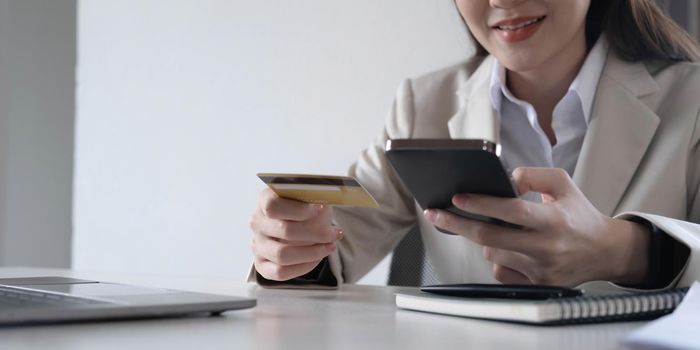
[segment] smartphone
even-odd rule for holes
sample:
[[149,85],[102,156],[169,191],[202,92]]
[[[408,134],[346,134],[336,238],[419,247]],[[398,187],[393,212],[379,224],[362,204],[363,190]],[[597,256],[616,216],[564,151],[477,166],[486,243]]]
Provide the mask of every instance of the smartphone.
[[[469,213],[456,208],[452,203],[452,198],[455,194],[464,193],[481,194],[509,198],[517,198],[518,194],[509,172],[500,159],[500,146],[487,140],[475,139],[395,139],[386,141],[385,154],[401,180],[423,209],[443,209],[460,216],[513,228],[522,228],[522,226],[503,221],[499,219]],[[441,232],[450,233],[442,229],[438,228]]]

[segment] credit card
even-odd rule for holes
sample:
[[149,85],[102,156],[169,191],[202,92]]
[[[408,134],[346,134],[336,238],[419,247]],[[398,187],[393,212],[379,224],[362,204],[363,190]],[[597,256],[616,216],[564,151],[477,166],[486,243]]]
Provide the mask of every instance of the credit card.
[[256,175],[271,188],[275,193],[284,198],[293,199],[309,203],[329,205],[350,206],[358,207],[375,208],[379,207],[377,202],[355,178],[347,176],[334,176],[303,174],[260,173]]

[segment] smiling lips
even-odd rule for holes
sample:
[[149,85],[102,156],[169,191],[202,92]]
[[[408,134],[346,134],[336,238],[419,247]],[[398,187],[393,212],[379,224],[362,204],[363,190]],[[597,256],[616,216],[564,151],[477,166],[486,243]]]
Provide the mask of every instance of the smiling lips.
[[536,32],[540,27],[542,23],[546,18],[546,16],[531,16],[529,17],[521,17],[500,21],[491,27],[506,43],[513,43],[526,40],[536,33]]

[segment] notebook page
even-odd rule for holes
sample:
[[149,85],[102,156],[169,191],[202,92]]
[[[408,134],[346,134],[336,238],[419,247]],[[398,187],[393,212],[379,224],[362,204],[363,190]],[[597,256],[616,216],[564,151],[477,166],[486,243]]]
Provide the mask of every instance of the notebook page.
[[672,314],[665,316],[642,327],[633,333],[624,340],[624,345],[628,348],[654,348],[659,347],[673,349],[700,349],[700,337],[698,333],[700,322],[700,282],[695,282],[690,289],[680,304]]

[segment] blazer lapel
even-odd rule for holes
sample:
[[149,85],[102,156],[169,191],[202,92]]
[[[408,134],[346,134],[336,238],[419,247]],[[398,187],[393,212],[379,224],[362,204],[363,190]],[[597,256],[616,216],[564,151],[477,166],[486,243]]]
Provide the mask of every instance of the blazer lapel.
[[[631,63],[622,61],[610,52],[599,83],[588,129],[582,147],[573,177],[574,181],[590,201],[604,214],[612,216],[635,173],[637,168],[653,138],[660,121],[653,109],[646,103],[649,96],[659,90],[658,85],[642,63]],[[454,139],[467,138],[485,139],[499,144],[499,132],[500,122],[496,112],[491,105],[490,95],[490,80],[494,57],[489,56],[482,62],[474,73],[457,92],[461,100],[460,109],[448,122],[449,136]]]
[[643,64],[624,62],[610,53],[599,83],[587,133],[585,137],[573,177],[575,182],[590,201],[603,213],[609,216],[613,215],[635,173],[637,168],[653,138],[660,121],[658,116],[645,102],[645,98],[660,89]]
[[492,106],[489,94],[490,92],[490,85],[491,73],[494,57],[488,56],[479,66],[473,74],[457,92],[460,98],[460,107],[456,114],[448,121],[448,126],[450,137],[454,139],[483,139],[498,143],[499,137],[499,123],[497,115]]

